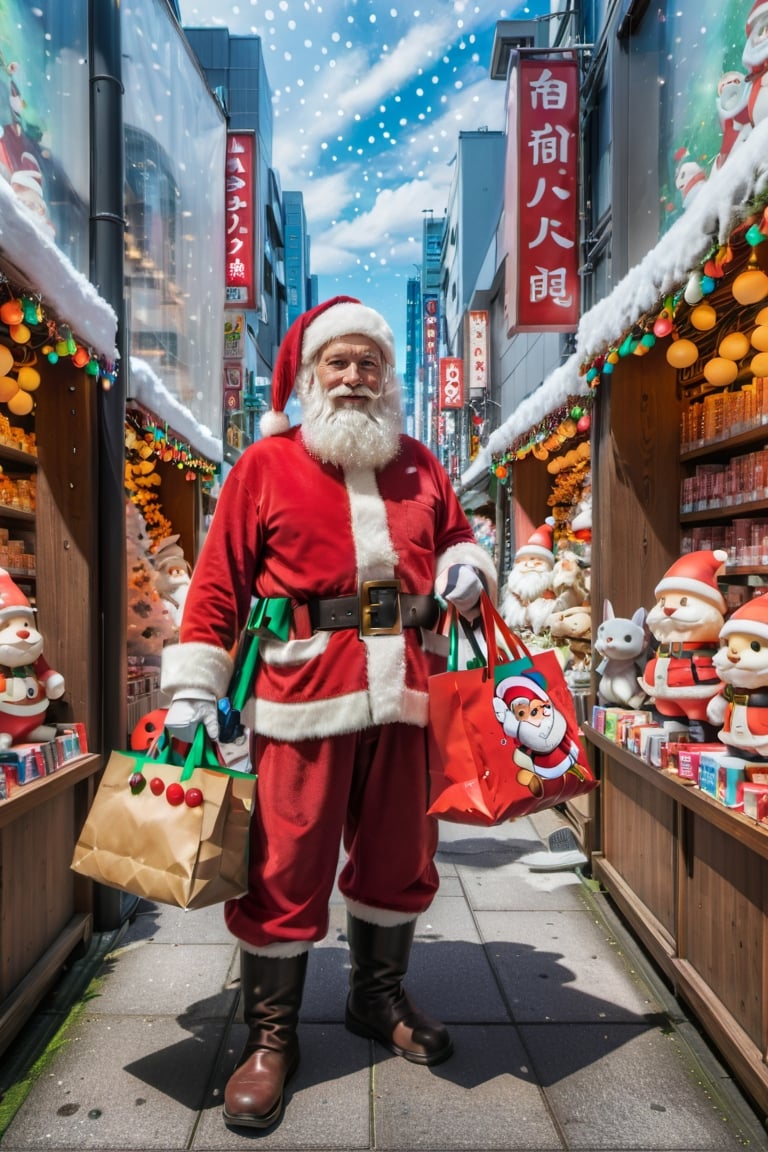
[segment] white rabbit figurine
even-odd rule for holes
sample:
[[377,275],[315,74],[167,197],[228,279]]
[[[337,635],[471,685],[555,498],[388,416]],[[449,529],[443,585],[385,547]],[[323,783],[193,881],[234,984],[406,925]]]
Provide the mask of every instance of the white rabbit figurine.
[[602,659],[595,670],[600,676],[597,689],[598,701],[601,706],[619,705],[632,709],[640,708],[646,700],[646,695],[638,686],[638,674],[642,669],[649,638],[645,623],[646,609],[641,607],[636,610],[631,619],[615,616],[611,601],[604,600],[603,620],[598,627],[593,647],[595,651]]

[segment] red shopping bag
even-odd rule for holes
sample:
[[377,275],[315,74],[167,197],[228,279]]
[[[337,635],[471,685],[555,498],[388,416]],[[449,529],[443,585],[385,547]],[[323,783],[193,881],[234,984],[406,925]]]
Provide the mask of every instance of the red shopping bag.
[[430,814],[444,820],[464,824],[490,826],[551,807],[595,789],[597,782],[590,768],[579,733],[573,701],[555,651],[530,653],[521,640],[512,633],[485,594],[481,603],[487,657],[465,669],[458,669],[458,622],[454,610],[451,621],[451,649],[448,671],[429,678],[429,728]]

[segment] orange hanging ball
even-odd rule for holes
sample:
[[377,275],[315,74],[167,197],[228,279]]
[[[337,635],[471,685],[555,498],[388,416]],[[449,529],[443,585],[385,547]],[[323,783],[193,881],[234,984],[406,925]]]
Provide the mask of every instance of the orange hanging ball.
[[27,392],[35,391],[40,386],[41,380],[39,372],[34,368],[28,365],[24,365],[19,368],[17,375],[18,384],[19,388]]
[[34,403],[32,396],[29,393],[19,389],[7,402],[9,410],[14,414],[20,416],[29,414],[32,410]]
[[31,337],[31,331],[25,324],[21,323],[15,325],[11,325],[9,329],[11,337],[16,343],[23,344],[28,343]]
[[12,369],[14,362],[13,356],[10,350],[4,345],[0,345],[0,376],[5,376]]
[[6,376],[0,376],[0,402],[6,402],[20,390],[17,382],[13,377]]
[[20,324],[23,319],[23,310],[19,300],[14,299],[5,302],[0,308],[0,321],[9,326],[14,326]]

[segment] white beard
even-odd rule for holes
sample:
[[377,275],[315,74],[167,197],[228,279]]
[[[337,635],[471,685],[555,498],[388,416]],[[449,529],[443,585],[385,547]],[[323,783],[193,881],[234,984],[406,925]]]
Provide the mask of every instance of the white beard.
[[319,384],[312,370],[300,373],[296,382],[296,390],[302,405],[302,436],[308,452],[322,462],[346,469],[370,468],[381,469],[399,453],[402,423],[399,394],[393,370],[386,367],[379,395],[358,387],[369,400],[364,407],[336,408],[332,397],[350,391],[342,387],[330,393]]
[[522,571],[513,567],[508,576],[508,588],[522,603],[527,604],[541,597],[550,589],[552,580],[551,571]]

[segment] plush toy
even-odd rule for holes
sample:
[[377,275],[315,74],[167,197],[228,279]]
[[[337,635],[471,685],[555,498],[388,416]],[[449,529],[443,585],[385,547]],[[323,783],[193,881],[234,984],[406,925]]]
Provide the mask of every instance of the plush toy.
[[723,743],[742,750],[749,756],[768,757],[768,593],[762,593],[734,611],[720,631],[721,646],[714,658],[714,667],[722,683],[719,692],[710,699],[707,710],[708,719],[714,725],[723,725],[717,736]]
[[547,521],[534,532],[526,543],[517,550],[501,601],[500,613],[511,630],[523,636],[537,635],[543,630],[552,607],[553,596],[551,584],[554,563],[552,522]]
[[717,584],[717,576],[723,573],[727,554],[724,550],[701,550],[684,555],[671,566],[655,589],[656,602],[649,612],[646,623],[658,646],[646,663],[643,673],[638,681],[641,689],[648,694],[658,712],[667,717],[683,717],[702,725],[707,719],[707,703],[719,689],[720,683],[713,661],[726,611],[726,604]]
[[588,585],[586,577],[586,563],[573,551],[568,548],[559,550],[555,558],[551,580],[552,597],[550,614],[581,605],[588,601]]
[[641,708],[647,697],[638,684],[638,676],[643,670],[644,661],[650,638],[645,624],[646,610],[642,607],[638,608],[631,618],[617,617],[610,600],[605,599],[603,610],[603,619],[598,628],[593,647],[595,652],[602,658],[596,669],[599,679],[597,687],[598,703],[602,706],[620,706],[630,709]]
[[[38,729],[43,723],[50,701],[61,697],[66,689],[62,674],[52,670],[43,657],[43,638],[35,626],[34,612],[27,598],[5,569],[0,568],[0,748],[6,749],[12,745],[34,740]],[[50,739],[50,733],[40,731],[40,739]]]
[[564,673],[566,681],[572,690],[588,688],[590,684],[591,644],[591,614],[589,605],[580,605],[549,615],[548,624],[552,638],[565,640],[571,654],[565,664]]

